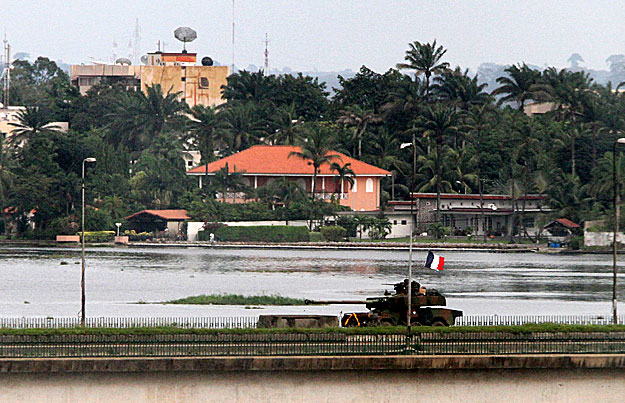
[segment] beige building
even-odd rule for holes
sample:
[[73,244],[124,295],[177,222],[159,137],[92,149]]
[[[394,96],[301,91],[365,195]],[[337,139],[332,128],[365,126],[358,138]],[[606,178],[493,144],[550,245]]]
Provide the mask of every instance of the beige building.
[[229,74],[229,66],[211,66],[197,65],[197,55],[193,53],[171,53],[155,52],[147,55],[144,65],[113,64],[72,65],[70,73],[72,83],[77,86],[83,96],[93,86],[105,79],[115,82],[125,83],[126,87],[146,91],[147,86],[160,84],[164,92],[171,91],[181,93],[181,98],[191,107],[197,105],[216,106],[225,102],[221,95],[221,86],[228,84],[226,79]]

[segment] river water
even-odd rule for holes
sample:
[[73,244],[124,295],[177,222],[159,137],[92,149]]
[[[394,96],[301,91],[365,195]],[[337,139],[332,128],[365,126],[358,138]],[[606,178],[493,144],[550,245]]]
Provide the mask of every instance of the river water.
[[[253,316],[266,313],[300,313],[337,314],[342,311],[363,310],[364,306],[342,306],[266,307],[166,305],[159,302],[200,294],[211,294],[276,295],[312,299],[360,299],[377,295],[393,287],[383,284],[398,282],[407,276],[408,252],[387,250],[294,250],[158,247],[132,248],[87,248],[87,316]],[[448,296],[448,307],[463,310],[466,315],[504,315],[611,314],[612,264],[611,255],[567,255],[528,253],[440,252],[445,258],[445,271],[439,272],[421,268],[427,251],[416,251],[414,277],[429,288],[436,288]],[[80,248],[0,247],[0,317],[45,317],[78,316],[80,308]],[[619,287],[619,299],[625,298],[625,279]]]

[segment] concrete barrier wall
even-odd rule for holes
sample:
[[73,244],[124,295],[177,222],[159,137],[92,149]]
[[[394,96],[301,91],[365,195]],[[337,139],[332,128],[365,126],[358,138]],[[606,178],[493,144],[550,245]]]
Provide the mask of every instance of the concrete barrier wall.
[[428,400],[438,403],[453,402],[622,402],[625,395],[625,355],[583,355],[440,356],[268,357],[172,358],[102,358],[48,359],[0,359],[0,402],[225,402],[412,402]]
[[388,402],[412,402],[428,400],[438,403],[453,402],[622,402],[625,395],[625,375],[622,370],[614,369],[597,370],[545,369],[523,370],[452,370],[382,371],[222,372],[133,373],[11,374],[0,374],[0,402],[137,402]]

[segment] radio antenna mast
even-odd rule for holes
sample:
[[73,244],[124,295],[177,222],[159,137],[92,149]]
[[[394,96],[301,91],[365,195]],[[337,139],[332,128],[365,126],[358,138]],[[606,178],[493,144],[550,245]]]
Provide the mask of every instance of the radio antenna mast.
[[3,104],[4,108],[8,109],[9,105],[10,97],[10,69],[11,65],[10,46],[6,37],[6,33],[3,41],[4,45],[4,58],[5,64],[4,62],[3,81]]
[[232,57],[231,74],[234,74],[235,60],[235,0],[232,0]]
[[265,47],[264,54],[265,58],[264,59],[264,71],[265,75],[268,75],[269,73],[269,58],[268,45],[269,41],[268,40],[268,36],[266,32],[264,43]]

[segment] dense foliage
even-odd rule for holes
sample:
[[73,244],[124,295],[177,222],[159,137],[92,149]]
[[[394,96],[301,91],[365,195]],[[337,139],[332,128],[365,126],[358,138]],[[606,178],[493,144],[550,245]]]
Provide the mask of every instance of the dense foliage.
[[[196,181],[185,175],[184,155],[197,149],[205,163],[257,144],[297,144],[303,147],[296,157],[309,161],[312,169],[328,163],[347,187],[351,185],[352,170],[324,156],[324,151],[336,150],[393,172],[394,180],[384,179],[382,201],[406,198],[410,189],[426,192],[493,192],[509,194],[522,212],[518,197],[530,193],[547,194],[554,215],[580,222],[610,213],[612,196],[612,146],[625,128],[625,95],[616,90],[619,83],[598,86],[585,71],[549,68],[541,71],[524,64],[509,66],[490,88],[460,67],[453,68],[445,60],[446,48],[436,43],[410,43],[404,61],[383,74],[364,67],[351,79],[339,78],[340,86],[330,99],[325,84],[305,75],[272,75],[242,71],[230,76],[222,94],[228,102],[219,108],[197,107],[190,109],[176,95],[155,84],[144,93],[126,89],[119,83],[103,81],[82,95],[70,84],[68,76],[54,62],[40,56],[35,62],[19,61],[14,64],[11,103],[26,105],[14,134],[0,146],[0,208],[6,211],[2,225],[25,236],[76,232],[79,222],[82,163],[86,157],[95,157],[98,163],[86,165],[87,230],[110,230],[125,216],[144,208],[187,208],[195,219],[208,221],[246,219],[315,219],[328,211],[286,178],[263,189],[250,189],[239,175],[227,169],[204,181],[210,184],[199,190]],[[246,206],[225,206],[229,193],[245,193],[256,202]],[[620,150],[616,157],[620,194],[625,187],[625,158]],[[528,116],[532,103],[551,103],[546,113]],[[70,132],[63,132],[52,122],[69,121]],[[523,233],[523,213],[514,219],[519,233]],[[387,230],[379,221],[376,236],[384,237]],[[36,232],[29,231],[27,221],[31,213]],[[362,224],[345,226],[350,236]],[[412,176],[413,152],[417,163]],[[414,143],[414,147],[399,147],[404,143]]]

